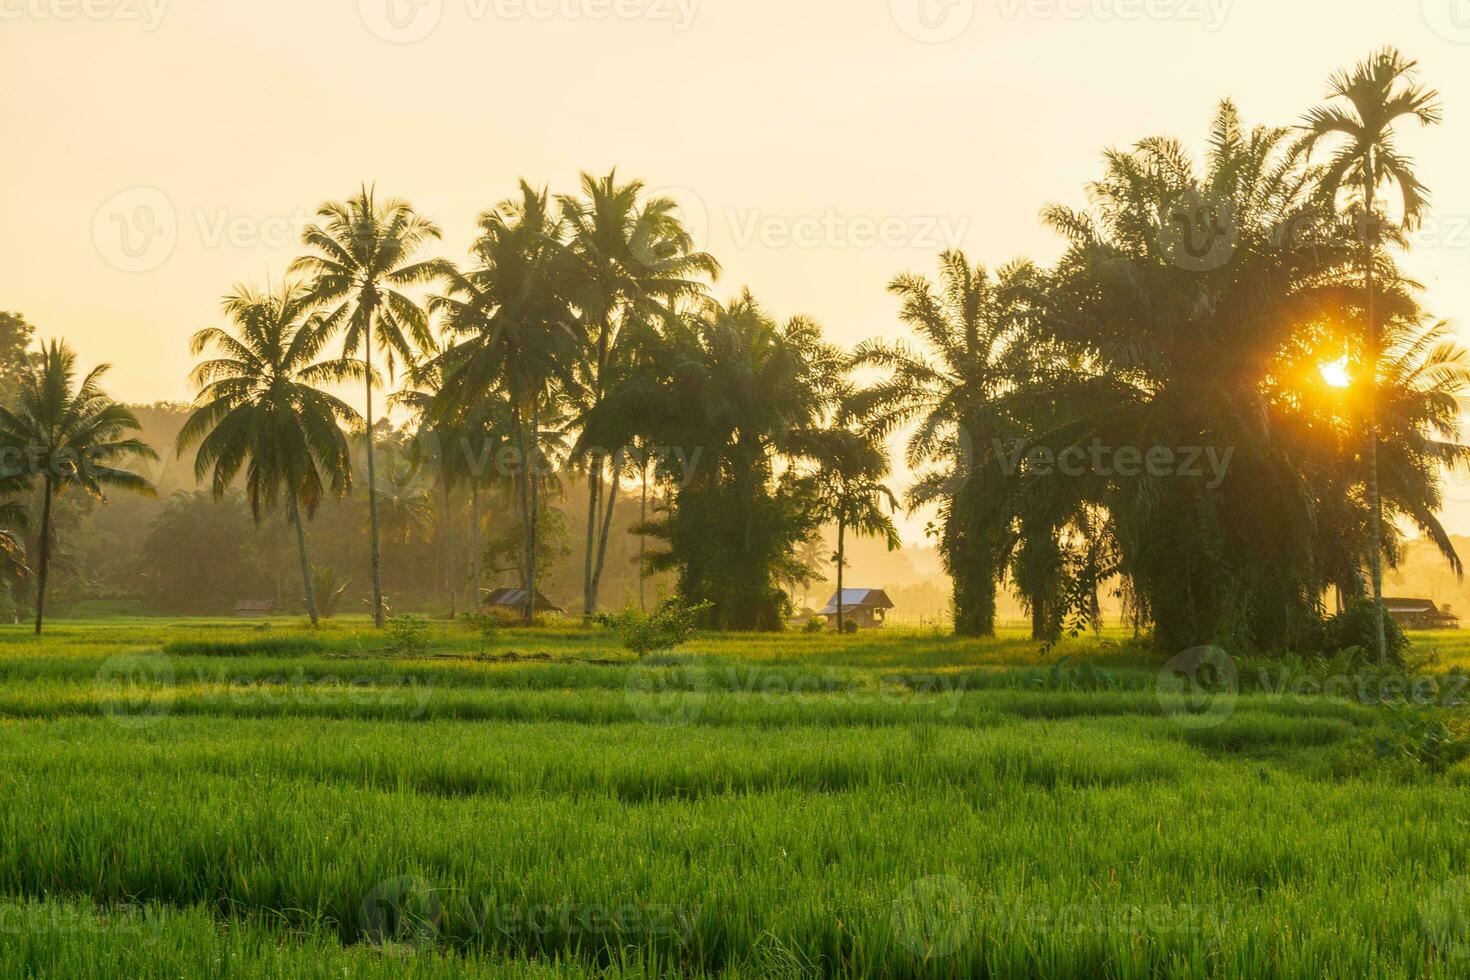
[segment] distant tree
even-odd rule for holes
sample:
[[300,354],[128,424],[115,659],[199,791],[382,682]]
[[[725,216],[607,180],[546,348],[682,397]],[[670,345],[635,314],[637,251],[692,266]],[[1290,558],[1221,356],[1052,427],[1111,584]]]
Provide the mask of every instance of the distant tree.
[[19,379],[25,368],[33,337],[34,329],[20,314],[0,311],[0,402],[8,402],[14,396]]
[[328,493],[340,498],[351,486],[351,458],[344,426],[360,421],[351,406],[318,388],[367,374],[366,364],[350,359],[318,360],[326,336],[310,313],[313,297],[304,286],[288,283],[272,296],[241,286],[224,298],[223,311],[236,327],[234,334],[214,327],[196,333],[190,346],[195,357],[210,351],[215,355],[196,366],[191,378],[198,391],[195,408],[177,438],[178,453],[197,445],[194,469],[196,480],[210,479],[215,498],[222,500],[244,468],[246,494],[255,520],[283,494],[295,530],[307,613],[313,625],[319,623],[302,516],[312,516]]
[[115,465],[134,460],[157,460],[156,452],[131,434],[140,428],[133,412],[111,400],[99,386],[109,366],[99,366],[77,381],[77,356],[61,341],[50,341],[21,372],[14,407],[0,407],[0,447],[7,447],[28,461],[30,479],[40,482],[42,497],[36,577],[35,632],[39,635],[43,628],[47,582],[53,542],[52,506],[55,496],[72,488],[102,500],[108,488],[152,495],[155,489],[146,478]]
[[324,333],[344,333],[344,355],[361,350],[366,388],[365,420],[374,624],[381,629],[384,618],[374,442],[373,391],[377,376],[371,367],[375,350],[385,355],[390,381],[399,363],[413,365],[416,349],[431,348],[433,341],[425,311],[403,290],[442,278],[448,273],[448,264],[436,259],[418,260],[417,255],[441,234],[437,226],[416,213],[408,203],[393,198],[378,202],[373,189],[365,186],[348,202],[324,204],[318,212],[320,223],[307,226],[302,242],[311,252],[292,263],[291,271],[311,275],[313,300],[328,307],[320,322]]
[[143,584],[149,607],[178,615],[227,612],[230,601],[254,596],[271,580],[244,494],[233,487],[219,500],[209,491],[175,491],[150,527],[134,564],[134,572]]

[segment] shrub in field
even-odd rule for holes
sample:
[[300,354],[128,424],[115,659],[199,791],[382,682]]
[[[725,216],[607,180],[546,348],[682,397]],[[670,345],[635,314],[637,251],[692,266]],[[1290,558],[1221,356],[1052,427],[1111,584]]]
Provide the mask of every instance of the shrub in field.
[[601,617],[601,622],[617,631],[623,646],[641,659],[651,654],[671,651],[691,639],[697,633],[700,617],[711,608],[711,603],[703,603],[693,606],[686,605],[679,597],[663,600],[650,614],[630,609],[616,615]]
[[811,618],[803,625],[803,632],[809,634],[815,634],[822,633],[825,629],[825,623],[820,618]]
[[1037,686],[1050,691],[1103,691],[1115,689],[1118,685],[1117,678],[1109,671],[1097,668],[1089,664],[1078,666],[1071,665],[1071,656],[1064,656],[1055,664],[1045,676],[1036,680]]
[[332,618],[336,616],[340,608],[341,601],[350,583],[339,579],[334,568],[328,565],[316,568],[313,572],[313,590],[320,618]]
[[[1357,599],[1349,602],[1341,612],[1326,620],[1322,627],[1320,651],[1330,655],[1359,648],[1363,651],[1376,651],[1376,621],[1373,601],[1366,599]],[[1410,644],[1409,638],[1391,617],[1385,617],[1386,646],[1389,663],[1399,666],[1404,666],[1404,656]]]
[[390,642],[390,648],[395,654],[407,656],[421,654],[428,649],[429,623],[423,618],[410,615],[393,616],[387,623],[387,631]]

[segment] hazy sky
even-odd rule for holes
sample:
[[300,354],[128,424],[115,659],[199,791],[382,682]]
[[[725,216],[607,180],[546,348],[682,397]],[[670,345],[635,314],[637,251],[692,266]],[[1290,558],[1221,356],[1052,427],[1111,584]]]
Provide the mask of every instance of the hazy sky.
[[[721,295],[748,284],[776,314],[812,314],[843,344],[895,331],[895,304],[883,287],[896,272],[931,269],[939,249],[956,244],[990,265],[1021,255],[1049,261],[1059,246],[1036,215],[1051,200],[1080,205],[1103,148],[1166,132],[1198,146],[1217,100],[1234,97],[1249,122],[1289,123],[1324,96],[1327,75],[1390,42],[1421,61],[1424,78],[1444,94],[1446,124],[1401,137],[1434,193],[1435,217],[1411,263],[1436,314],[1470,325],[1470,0],[235,0],[0,0],[0,51],[6,144],[0,191],[0,304],[80,348],[85,360],[113,362],[112,393],[135,402],[188,396],[186,336],[217,321],[217,299],[234,281],[279,278],[296,250],[297,232],[321,200],[349,195],[364,179],[410,201],[445,228],[444,255],[462,256],[476,215],[510,194],[521,176],[570,192],[580,170],[636,176],[682,200],[687,218],[725,266]],[[1470,479],[1455,486],[1451,524],[1470,533]]]

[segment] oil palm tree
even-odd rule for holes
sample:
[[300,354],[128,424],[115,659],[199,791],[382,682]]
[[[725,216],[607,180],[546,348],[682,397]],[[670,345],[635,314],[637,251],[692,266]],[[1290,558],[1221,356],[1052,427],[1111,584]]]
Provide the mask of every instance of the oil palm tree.
[[918,423],[907,444],[907,463],[921,476],[907,496],[910,507],[939,504],[943,529],[940,551],[955,582],[956,629],[966,635],[990,635],[995,629],[996,595],[1004,563],[999,552],[1000,530],[979,519],[981,509],[974,492],[974,473],[993,463],[993,447],[1014,440],[1014,423],[1001,408],[1003,395],[1014,390],[1032,351],[1011,298],[1037,271],[1025,262],[1007,266],[994,276],[954,250],[941,254],[938,284],[920,275],[899,275],[888,288],[903,301],[899,319],[919,336],[924,351],[905,342],[869,341],[858,346],[852,360],[855,367],[880,371],[880,379],[856,395],[853,409],[878,433],[887,435],[912,422]]
[[449,346],[438,358],[442,381],[436,413],[446,420],[498,396],[506,400],[518,456],[517,491],[523,522],[523,580],[527,597],[524,616],[528,623],[533,619],[538,570],[536,564],[543,427],[557,414],[558,395],[573,385],[577,339],[572,311],[565,293],[567,256],[560,245],[561,223],[550,211],[546,193],[521,182],[520,196],[479,217],[480,233],[472,247],[473,265],[466,271],[449,271],[447,293],[431,299],[431,310],[441,315]]
[[[580,399],[584,416],[599,412],[611,390],[635,368],[641,346],[655,340],[654,329],[680,301],[701,300],[707,293],[707,281],[718,275],[719,265],[713,257],[699,250],[678,216],[677,203],[666,197],[647,198],[642,181],[619,184],[615,172],[599,179],[584,173],[581,179],[581,197],[563,196],[558,199],[566,229],[571,291],[585,332],[583,354],[579,367]],[[595,615],[613,513],[620,485],[621,446],[579,446],[589,476],[584,577],[584,614]]]
[[[1417,64],[1390,47],[1374,55],[1351,71],[1340,72],[1330,79],[1330,103],[1310,111],[1302,124],[1307,132],[1305,146],[1309,151],[1324,143],[1331,143],[1331,156],[1320,175],[1320,195],[1335,208],[1344,198],[1359,227],[1366,298],[1367,374],[1370,386],[1377,386],[1380,336],[1376,283],[1380,238],[1380,190],[1396,188],[1402,211],[1401,225],[1410,230],[1421,222],[1428,207],[1428,191],[1414,172],[1413,163],[1397,148],[1395,128],[1402,121],[1415,121],[1426,126],[1442,121],[1438,94],[1414,81]],[[1367,490],[1372,511],[1370,563],[1379,661],[1386,664],[1387,654],[1382,589],[1382,503],[1379,480],[1380,437],[1376,406],[1370,398],[1368,409]]]
[[375,350],[383,354],[391,381],[399,364],[413,364],[416,345],[420,350],[433,345],[426,312],[403,290],[445,277],[448,264],[436,259],[417,259],[424,248],[442,234],[436,225],[417,214],[408,203],[396,199],[378,200],[373,189],[365,186],[349,201],[326,203],[318,212],[319,222],[306,227],[302,243],[312,251],[293,262],[291,272],[310,275],[313,300],[327,308],[320,321],[323,332],[344,334],[344,357],[359,350],[364,364],[366,449],[374,623],[381,628],[384,619],[374,443],[373,390],[377,376],[372,367]]
[[295,530],[306,608],[313,627],[320,621],[302,516],[312,517],[326,495],[341,496],[349,490],[353,479],[349,443],[343,427],[361,422],[349,404],[319,389],[367,373],[363,362],[341,358],[318,360],[326,337],[310,311],[315,300],[309,288],[289,282],[272,295],[241,285],[224,298],[223,309],[235,332],[209,327],[195,334],[190,344],[193,356],[209,355],[190,375],[198,393],[194,409],[176,439],[179,454],[197,445],[194,468],[197,480],[209,479],[215,500],[223,500],[244,468],[246,493],[255,521],[283,495]]
[[120,467],[128,461],[157,459],[156,453],[133,434],[141,427],[132,411],[110,399],[100,386],[109,366],[100,365],[78,379],[77,355],[61,341],[53,341],[43,346],[38,357],[24,368],[18,379],[18,392],[13,407],[0,407],[0,446],[19,447],[30,465],[30,476],[40,481],[42,497],[36,576],[35,633],[42,633],[47,585],[55,533],[52,523],[52,502],[57,495],[73,489],[102,500],[109,488],[152,496],[157,491],[145,477]]

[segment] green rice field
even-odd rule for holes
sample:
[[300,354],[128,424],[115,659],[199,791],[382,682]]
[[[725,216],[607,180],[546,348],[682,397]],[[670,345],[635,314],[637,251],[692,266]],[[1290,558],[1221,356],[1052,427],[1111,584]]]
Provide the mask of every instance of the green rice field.
[[1178,692],[1156,656],[1120,632],[1043,651],[1018,632],[983,642],[917,632],[702,638],[676,654],[635,663],[602,628],[480,633],[460,624],[434,624],[424,647],[403,648],[353,621],[310,632],[285,623],[138,620],[58,623],[41,642],[19,627],[0,630],[0,976],[195,977],[1460,977],[1470,975],[1470,768],[1459,746],[1458,670],[1470,666],[1470,641],[1454,633],[1417,636],[1415,652],[1436,658],[1374,698],[1310,671],[1275,675],[1243,660],[1237,681]]

